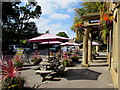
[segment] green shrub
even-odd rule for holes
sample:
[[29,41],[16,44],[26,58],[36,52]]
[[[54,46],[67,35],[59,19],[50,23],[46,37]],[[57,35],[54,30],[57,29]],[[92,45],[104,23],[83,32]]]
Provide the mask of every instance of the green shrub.
[[31,63],[32,61],[34,65],[38,65],[42,60],[42,58],[40,57],[38,58],[32,58]]
[[40,56],[38,51],[35,51],[33,57],[32,55],[31,63],[32,61],[34,65],[35,65],[39,64],[42,60],[41,56]]
[[21,68],[23,64],[22,62],[15,60],[14,61],[14,66],[18,68]]
[[19,68],[15,67],[13,62],[12,59],[7,60],[7,63],[5,64],[4,65],[2,61],[0,61],[0,65],[2,66],[2,82],[1,80],[2,84],[2,90],[22,90],[23,86],[24,86],[25,82],[24,78],[20,76],[20,72],[17,71],[21,68]]
[[12,78],[8,77],[2,82],[2,90],[22,90],[24,86],[25,82],[25,79],[24,78],[20,76],[17,76]]
[[72,61],[74,62],[75,60],[75,62],[79,60],[79,57],[71,57]]
[[71,57],[72,61],[76,61],[75,62],[79,60],[79,58],[77,54],[73,54]]
[[72,60],[66,55],[63,57],[62,65],[63,63],[63,66],[67,66],[71,65]]
[[13,62],[15,67],[20,68],[22,67],[23,63],[24,62],[20,59],[21,58],[17,56],[13,58]]

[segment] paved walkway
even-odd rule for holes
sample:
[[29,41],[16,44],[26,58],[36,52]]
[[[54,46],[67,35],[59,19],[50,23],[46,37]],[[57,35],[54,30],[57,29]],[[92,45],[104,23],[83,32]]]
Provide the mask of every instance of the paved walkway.
[[[23,68],[27,68],[26,70],[22,70],[22,75],[27,78],[25,78],[27,81],[27,85],[29,85],[29,87],[33,87],[44,88],[46,90],[48,90],[48,88],[71,88],[71,89],[75,88],[79,88],[80,90],[84,90],[86,87],[86,89],[95,88],[90,90],[103,90],[103,89],[100,88],[105,88],[104,90],[114,90],[110,88],[113,88],[113,85],[110,72],[108,69],[108,66],[106,61],[106,57],[102,57],[104,56],[100,57],[97,57],[95,61],[94,59],[93,62],[89,62],[90,66],[89,68],[81,68],[81,59],[79,62],[75,62],[74,65],[76,66],[72,67],[66,67],[65,72],[65,73],[64,77],[55,77],[54,80],[47,80],[43,82],[42,83],[42,79],[41,76],[37,74],[36,76],[35,72],[36,71],[32,69],[37,66],[33,66],[29,65]],[[81,88],[83,89],[80,89]]]

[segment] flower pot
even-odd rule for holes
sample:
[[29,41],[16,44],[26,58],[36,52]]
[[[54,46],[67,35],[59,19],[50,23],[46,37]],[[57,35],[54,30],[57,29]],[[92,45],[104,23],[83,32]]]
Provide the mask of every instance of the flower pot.
[[77,62],[79,59],[79,57],[71,57],[71,58],[73,62]]

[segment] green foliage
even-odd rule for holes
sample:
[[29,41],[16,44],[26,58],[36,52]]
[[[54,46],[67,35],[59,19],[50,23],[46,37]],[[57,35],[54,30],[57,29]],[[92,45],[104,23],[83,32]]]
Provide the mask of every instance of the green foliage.
[[108,28],[104,29],[102,31],[102,36],[104,44],[108,43],[107,42],[106,39],[107,41],[108,32],[109,32]]
[[64,37],[69,38],[67,34],[64,32],[59,32],[59,33],[55,35],[60,36]]
[[74,62],[75,60],[75,62],[79,60],[79,57],[73,57],[75,56],[71,57],[72,61]]
[[38,51],[35,51],[33,57],[32,55],[31,63],[32,61],[34,65],[40,64],[39,63],[43,60],[42,59],[40,56]]
[[86,13],[88,13],[99,12],[102,8],[103,10],[104,2],[84,2],[82,5],[86,11]]
[[15,40],[15,42],[19,42],[21,40],[25,40],[31,38],[35,36],[38,36],[37,28],[34,22],[31,22],[30,19],[40,18],[41,12],[41,7],[36,4],[38,3],[32,2],[31,2],[23,6],[18,5],[21,3],[19,2],[2,2],[2,26],[3,24],[2,31],[2,36],[3,42],[7,43],[8,42],[12,42],[12,44]]
[[63,66],[67,67],[65,66],[70,66],[72,61],[73,60],[67,59],[63,59],[63,63],[62,61],[63,65]]
[[22,90],[24,86],[25,82],[25,79],[22,77],[20,76],[18,76],[11,79],[10,77],[8,77],[2,82],[2,90]]
[[27,41],[25,40],[20,40],[21,45],[22,44],[26,44]]
[[31,63],[32,61],[34,65],[38,65],[42,60],[42,58],[32,58]]
[[77,54],[73,54],[71,57],[72,61],[78,61],[79,60],[79,56]]
[[[74,19],[74,23],[71,27],[71,30],[76,32],[76,42],[82,42],[83,40],[84,30],[81,30],[78,26],[77,29],[74,25],[80,21],[83,21],[81,17],[86,14],[91,13],[102,11],[105,10],[103,11],[107,11],[107,7],[108,5],[104,2],[83,2],[82,4],[82,8],[78,8],[74,9],[76,14],[75,15]],[[90,31],[93,33],[94,35],[94,31]],[[97,36],[98,38],[100,37],[98,36]],[[99,32],[98,29],[97,31]],[[84,1],[86,0],[82,0]],[[95,32],[96,34],[96,31]]]
[[12,59],[8,59],[6,64],[3,63],[3,61],[0,61],[0,65],[2,66],[2,76],[1,74],[2,78],[2,82],[1,80],[2,86],[2,90],[22,90],[25,83],[25,79],[24,78],[20,76],[20,72],[18,72],[19,68],[15,67],[13,62]]
[[14,62],[14,66],[18,68],[21,68],[23,64],[24,63],[17,60],[12,61]]
[[67,53],[63,53],[63,57],[64,56],[62,60],[62,62],[63,66],[67,66],[71,65],[72,60],[68,57],[68,53],[66,52]]
[[23,64],[23,62],[20,57],[16,56],[13,58],[14,67],[21,68]]
[[45,34],[49,33],[49,31],[48,29],[45,33],[47,33]]
[[60,51],[56,53],[56,56],[59,58],[61,58],[61,52]]

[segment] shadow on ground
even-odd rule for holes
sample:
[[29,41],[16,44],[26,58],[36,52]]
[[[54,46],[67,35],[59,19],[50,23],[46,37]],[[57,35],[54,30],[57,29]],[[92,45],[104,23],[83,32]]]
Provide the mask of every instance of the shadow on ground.
[[73,62],[72,63],[72,64],[66,67],[74,67],[81,64],[83,62],[81,61],[75,61]]
[[90,65],[90,67],[98,67],[109,66],[108,64],[104,64],[100,65]]
[[39,85],[34,84],[34,86],[32,87],[24,87],[23,90],[42,90],[40,88],[41,84]]
[[99,72],[98,72],[88,69],[67,69],[69,70],[65,71],[65,78],[68,80],[97,80],[100,74],[103,74]]
[[106,61],[99,61],[95,60],[92,62],[101,63],[107,63],[107,59]]
[[108,58],[106,57],[102,58],[104,57],[96,57],[95,60],[106,60]]

